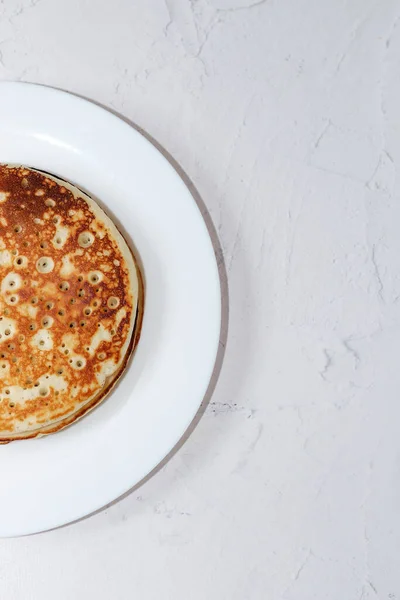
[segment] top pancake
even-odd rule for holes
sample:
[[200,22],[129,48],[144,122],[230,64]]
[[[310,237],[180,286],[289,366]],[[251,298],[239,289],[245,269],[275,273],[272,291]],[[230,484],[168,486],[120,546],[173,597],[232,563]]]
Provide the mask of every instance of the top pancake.
[[76,420],[101,401],[122,373],[137,338],[139,327],[135,327],[140,292],[140,275],[132,254],[124,239],[110,219],[93,200],[74,187],[49,175],[26,168],[0,165],[0,442],[37,436],[57,431]]

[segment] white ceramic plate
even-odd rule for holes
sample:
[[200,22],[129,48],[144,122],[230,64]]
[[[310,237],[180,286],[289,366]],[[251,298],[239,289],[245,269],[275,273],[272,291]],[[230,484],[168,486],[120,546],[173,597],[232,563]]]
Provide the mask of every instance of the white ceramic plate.
[[127,124],[98,106],[63,92],[35,85],[16,83],[0,83],[0,162],[19,163],[45,170],[74,182],[94,195],[134,242],[143,264],[146,283],[146,300],[142,336],[132,362],[117,388],[98,409],[64,431],[42,439],[16,442],[0,447],[0,536],[13,536],[41,531],[65,524],[95,511],[127,491],[155,467],[178,441],[194,416],[204,396],[215,361],[220,331],[220,288],[215,258],[206,227],[191,194],[170,164],[147,140]]

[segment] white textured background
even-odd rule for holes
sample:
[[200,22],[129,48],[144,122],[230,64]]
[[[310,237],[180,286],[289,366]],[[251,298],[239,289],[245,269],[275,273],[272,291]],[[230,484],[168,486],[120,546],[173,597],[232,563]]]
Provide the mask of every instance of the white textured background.
[[40,82],[74,91],[113,108],[148,131],[172,154],[195,184],[210,213],[221,240],[230,287],[230,326],[223,369],[214,395],[195,431],[176,455],[155,477],[117,504],[81,523],[34,537],[0,541],[0,598],[6,600],[128,600],[400,600],[400,187],[397,175],[400,158],[400,0],[391,0],[17,0],[0,1],[0,79]]

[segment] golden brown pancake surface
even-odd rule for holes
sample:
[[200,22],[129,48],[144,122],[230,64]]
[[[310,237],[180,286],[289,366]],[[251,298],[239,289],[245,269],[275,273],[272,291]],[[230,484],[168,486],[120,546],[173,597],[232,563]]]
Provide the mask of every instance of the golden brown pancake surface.
[[27,168],[0,165],[0,441],[4,442],[54,432],[76,420],[101,401],[123,372],[139,331],[135,326],[140,290],[140,275],[135,261],[125,241],[112,222],[94,201],[72,186],[53,177]]

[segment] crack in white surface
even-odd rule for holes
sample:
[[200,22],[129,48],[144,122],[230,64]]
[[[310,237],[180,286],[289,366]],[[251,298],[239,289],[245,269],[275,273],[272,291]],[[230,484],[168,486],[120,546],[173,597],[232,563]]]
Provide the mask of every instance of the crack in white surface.
[[[217,26],[223,23],[223,16],[242,11],[250,11],[270,2],[270,0],[261,0],[245,5],[225,8],[215,7],[208,3],[206,4],[213,13],[207,25],[200,28],[198,14],[195,13],[199,2],[193,0],[189,0],[189,5],[192,17],[193,24],[195,28],[197,39],[197,51],[187,53],[192,56],[200,62],[204,71],[204,76],[208,77],[210,76],[208,64],[203,57],[203,53],[211,35]],[[170,4],[170,0],[164,0],[169,16],[169,21],[164,28],[164,35],[168,36],[168,30],[175,21],[175,17],[172,5]],[[199,11],[200,17],[204,17],[204,11]],[[181,41],[183,45],[183,39],[181,35]]]
[[365,181],[358,177],[345,173],[340,172],[335,170],[320,166],[316,165],[312,163],[308,163],[308,167],[309,166],[317,171],[345,179],[358,184],[365,185]]
[[[193,42],[190,24],[185,19],[185,11],[172,0],[164,0],[164,4],[167,12],[167,21],[162,30],[164,38],[169,39],[175,47],[180,49],[184,53],[184,57],[188,59],[193,58],[200,64],[203,72],[199,76],[200,89],[204,88],[204,78],[210,76],[208,64],[203,57],[203,52],[206,45],[213,30],[222,21],[218,16],[217,11],[213,11],[213,15],[210,22],[206,25],[200,25],[199,19],[204,22],[205,18],[203,11],[196,14],[197,3],[192,1],[187,4],[190,10],[191,22],[196,35],[196,42]],[[179,45],[174,44],[174,39],[170,32],[172,26]],[[195,50],[192,46],[196,46]]]
[[375,8],[377,4],[373,4],[368,14],[358,19],[350,33],[348,41],[346,47],[339,57],[334,73],[336,76],[340,71],[342,66],[345,60],[349,54],[353,46],[356,41],[359,34],[363,27],[368,21],[370,17],[372,12]]
[[365,183],[365,187],[370,190],[384,193],[391,197],[395,181],[395,167],[393,158],[386,148],[385,121],[383,117],[382,122],[382,144],[383,148],[379,156],[375,167],[373,170],[371,175]]
[[39,3],[43,1],[44,0],[28,0],[30,1],[26,4],[20,4],[11,14],[8,18],[8,21],[12,24],[15,20],[18,17],[22,15],[29,10],[35,8]]
[[[387,149],[386,128],[386,117],[385,96],[384,92],[385,84],[384,78],[382,76],[378,83],[378,91],[380,100],[379,104],[381,124],[382,148],[382,152],[386,155],[390,162],[394,164],[393,158]],[[385,69],[385,65],[392,38],[397,28],[400,18],[400,13],[394,19],[384,43],[384,50],[381,62],[381,72],[384,73]],[[372,183],[376,174],[378,171],[381,164],[381,156],[375,171],[367,185],[372,190]]]
[[8,38],[0,41],[0,65],[5,69],[7,68],[4,57],[4,52],[2,48],[4,44],[10,43],[10,38]]
[[208,75],[207,67],[202,57],[203,51],[209,39],[212,32],[214,31],[215,27],[221,23],[221,20],[218,18],[211,22],[210,26],[204,32],[202,41],[200,41],[199,31],[196,18],[194,20],[198,37],[198,49],[194,56],[202,61],[206,74]]
[[170,28],[174,21],[173,6],[170,2],[170,0],[164,0],[164,4],[166,8],[168,16],[168,22],[164,25],[163,30],[164,36],[168,38],[168,33]]
[[329,118],[327,122],[328,123],[326,123],[317,139],[314,144],[314,150],[316,150],[319,146],[321,142],[328,130],[332,124],[331,120]]
[[388,49],[389,48],[394,34],[400,21],[400,14],[395,17],[395,18],[386,37],[385,44],[386,49]]
[[354,359],[354,368],[356,369],[358,368],[361,361],[360,356],[356,350],[351,346],[351,342],[353,341],[353,338],[349,337],[351,338],[346,338],[342,340],[343,345],[346,349],[351,355]]
[[372,174],[370,178],[366,183],[366,187],[372,190],[372,182],[374,179],[376,175],[381,164],[381,157],[380,155],[376,166],[374,169]]
[[309,561],[312,556],[312,552],[310,548],[307,554],[303,561],[300,565],[296,572],[294,573],[292,577],[294,581],[297,581],[300,577],[302,573]]
[[[236,231],[234,238],[233,245],[231,250],[227,257],[227,269],[228,273],[230,273],[237,250],[241,239],[241,235],[242,223],[244,215],[248,200],[249,192],[248,192],[243,199],[238,219],[238,223]],[[249,191],[251,190],[254,176],[258,166],[258,156],[253,164],[249,177],[248,185],[247,187]]]
[[227,270],[229,274],[231,272],[232,266],[236,253],[241,237],[241,231],[242,221],[244,214],[246,203],[247,198],[245,198],[242,204],[238,220],[238,224],[236,232],[234,238],[232,249],[229,255],[229,260],[227,264]]
[[[369,549],[371,541],[368,531],[368,519],[367,506],[372,494],[372,478],[374,470],[374,460],[369,460],[366,471],[365,492],[363,500],[360,506],[362,517],[363,537],[365,568],[365,575],[364,577],[365,585],[371,589],[377,597],[379,595],[376,587],[372,581],[372,577],[370,561],[370,553]],[[380,438],[375,447],[371,455],[375,456],[382,442],[382,438]],[[365,586],[363,586],[363,593],[365,590]]]
[[326,376],[333,363],[333,359],[332,357],[326,348],[323,348],[323,353],[325,357],[325,364],[322,370],[318,371],[322,379],[326,381],[327,377]]
[[249,4],[235,7],[222,8],[218,8],[215,10],[221,13],[231,13],[243,11],[248,11],[261,6],[270,2],[270,0],[257,0],[257,1]]
[[253,440],[248,444],[247,448],[243,451],[242,456],[233,470],[232,473],[239,473],[245,468],[249,461],[251,457],[263,434],[264,426],[262,423],[258,423],[257,428],[256,434]]
[[292,574],[291,577],[291,581],[281,592],[279,596],[281,599],[286,598],[286,595],[295,587],[301,576],[304,570],[307,566],[311,558],[315,556],[311,548],[306,551],[305,556],[300,564]]
[[378,289],[377,290],[378,296],[382,302],[385,302],[384,295],[383,296],[384,286],[377,260],[376,259],[376,245],[372,243],[371,248],[371,260],[373,267]]
[[368,584],[372,590],[375,594],[377,596],[378,596],[378,592],[376,587],[373,583],[372,581],[367,581]]

